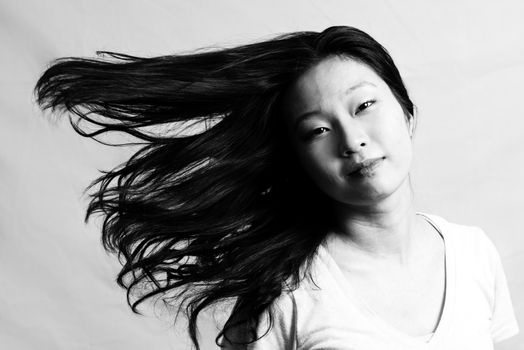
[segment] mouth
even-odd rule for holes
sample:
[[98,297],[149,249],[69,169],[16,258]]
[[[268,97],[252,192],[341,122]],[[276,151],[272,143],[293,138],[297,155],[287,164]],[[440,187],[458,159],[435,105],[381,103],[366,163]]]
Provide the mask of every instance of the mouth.
[[385,157],[378,157],[376,158],[370,158],[356,164],[352,167],[347,175],[351,177],[369,177],[373,175],[375,171],[382,163]]

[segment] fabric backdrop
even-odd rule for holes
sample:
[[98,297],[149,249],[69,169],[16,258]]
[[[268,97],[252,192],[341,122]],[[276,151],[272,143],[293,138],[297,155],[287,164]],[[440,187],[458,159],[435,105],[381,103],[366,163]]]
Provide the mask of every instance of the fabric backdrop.
[[[98,174],[98,170],[111,169],[131,154],[131,149],[107,147],[76,135],[65,120],[42,113],[34,104],[32,90],[37,78],[53,58],[65,56],[93,56],[97,49],[147,56],[169,54],[203,47],[239,44],[295,30],[322,30],[331,25],[351,25],[367,31],[388,49],[397,63],[419,112],[412,176],[416,201],[420,211],[438,214],[453,222],[481,226],[500,250],[520,327],[524,327],[524,240],[523,228],[524,190],[524,137],[524,1],[422,1],[418,0],[288,1],[199,1],[1,0],[0,7],[0,348],[10,350],[187,349],[187,338],[180,327],[173,329],[168,313],[158,311],[139,316],[132,314],[126,304],[124,292],[113,282],[119,263],[102,251],[99,240],[100,220],[82,223],[88,199],[81,192]],[[203,349],[215,349],[214,340],[216,329],[212,315],[207,315],[201,320]],[[524,349],[524,338],[522,334],[501,345],[500,349]]]

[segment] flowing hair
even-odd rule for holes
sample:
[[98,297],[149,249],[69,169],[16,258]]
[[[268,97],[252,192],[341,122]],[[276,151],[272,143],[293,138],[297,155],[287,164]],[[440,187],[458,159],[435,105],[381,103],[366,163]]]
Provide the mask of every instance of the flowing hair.
[[[95,188],[84,220],[96,213],[103,214],[102,241],[106,250],[117,254],[123,266],[116,281],[127,290],[128,302],[134,313],[144,300],[159,298],[167,302],[175,302],[188,319],[188,332],[193,343],[198,350],[197,319],[200,312],[218,302],[230,300],[237,301],[228,320],[217,336],[216,342],[237,326],[249,334],[242,342],[258,341],[257,324],[266,311],[269,315],[269,330],[273,322],[270,305],[282,292],[294,290],[306,275],[317,248],[324,238],[330,222],[329,198],[305,175],[287,139],[283,95],[300,75],[327,57],[338,55],[355,59],[369,66],[386,82],[409,118],[413,113],[413,107],[399,73],[387,51],[366,33],[351,27],[337,26],[318,32],[295,32],[264,41],[236,47],[178,55],[144,58],[110,52],[101,52],[107,56],[94,59],[68,57],[56,60],[39,79],[35,88],[36,100],[43,109],[66,112],[73,127],[80,135],[96,139],[101,133],[122,132],[133,136],[141,147],[129,160],[93,181],[87,189]],[[168,127],[176,131],[191,122],[196,131],[187,134],[151,132],[151,128]]]

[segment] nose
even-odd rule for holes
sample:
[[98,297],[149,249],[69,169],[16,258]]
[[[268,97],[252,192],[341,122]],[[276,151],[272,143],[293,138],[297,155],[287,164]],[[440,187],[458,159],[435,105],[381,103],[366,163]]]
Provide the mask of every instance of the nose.
[[367,134],[362,126],[355,119],[340,125],[339,135],[339,151],[342,156],[345,157],[353,155],[354,153],[358,153],[362,151],[362,149],[369,145],[369,139]]

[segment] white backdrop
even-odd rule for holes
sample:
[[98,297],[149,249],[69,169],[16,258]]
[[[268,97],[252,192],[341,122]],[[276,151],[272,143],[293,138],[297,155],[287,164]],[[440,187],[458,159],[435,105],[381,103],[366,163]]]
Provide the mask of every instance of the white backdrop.
[[[96,50],[107,50],[147,56],[174,53],[209,46],[237,44],[295,30],[322,30],[331,25],[351,25],[367,31],[388,49],[397,63],[419,112],[419,123],[415,141],[414,189],[419,210],[444,216],[448,220],[482,227],[496,244],[502,257],[520,327],[524,327],[524,237],[522,228],[524,213],[524,137],[524,1],[398,1],[376,0],[330,1],[173,1],[1,0],[0,8],[0,349],[13,350],[187,349],[182,331],[175,332],[165,317],[160,320],[153,315],[134,316],[127,307],[123,291],[113,281],[118,268],[116,261],[102,251],[99,241],[99,220],[83,225],[83,217],[87,201],[81,191],[98,175],[97,169],[111,169],[130,155],[130,150],[105,147],[76,135],[65,121],[50,123],[34,104],[31,89],[50,60],[63,56],[93,56]],[[214,324],[207,315],[202,322],[203,350],[214,349]],[[522,334],[500,345],[499,349],[524,349],[524,338]]]

